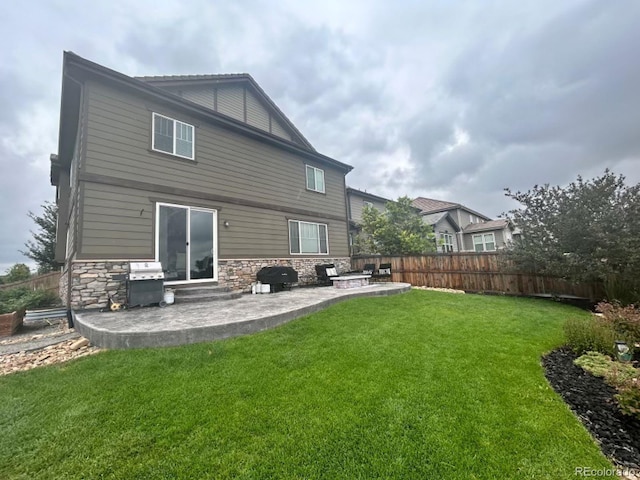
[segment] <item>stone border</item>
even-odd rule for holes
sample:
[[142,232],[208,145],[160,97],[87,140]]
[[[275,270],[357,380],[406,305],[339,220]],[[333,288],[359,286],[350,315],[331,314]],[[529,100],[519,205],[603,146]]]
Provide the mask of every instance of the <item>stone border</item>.
[[193,327],[180,330],[164,331],[135,332],[117,331],[99,327],[83,322],[82,317],[73,312],[75,328],[80,334],[90,340],[91,344],[108,349],[122,349],[175,346],[212,341],[248,334],[270,329],[296,319],[324,309],[332,305],[351,298],[366,297],[387,296],[411,291],[411,284],[399,283],[396,288],[388,288],[381,290],[344,291],[343,295],[319,301],[303,307],[277,314],[244,321],[233,321],[223,324]]

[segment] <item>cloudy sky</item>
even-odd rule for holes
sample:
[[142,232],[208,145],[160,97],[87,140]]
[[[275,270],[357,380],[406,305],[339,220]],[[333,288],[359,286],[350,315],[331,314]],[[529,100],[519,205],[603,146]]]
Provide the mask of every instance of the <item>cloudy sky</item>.
[[27,261],[18,252],[30,235],[29,210],[39,213],[42,201],[54,199],[54,188],[49,185],[49,154],[57,151],[62,53],[64,49],[129,75],[146,75],[249,72],[320,152],[356,167],[348,177],[348,185],[394,199],[401,195],[424,196],[462,203],[492,217],[516,206],[503,195],[503,187],[525,190],[538,183],[567,184],[579,174],[588,178],[601,174],[607,167],[627,176],[628,184],[640,182],[640,2],[589,0],[448,1],[436,0],[382,2],[373,0],[270,1],[51,0],[3,3],[0,60],[0,274],[14,263]]

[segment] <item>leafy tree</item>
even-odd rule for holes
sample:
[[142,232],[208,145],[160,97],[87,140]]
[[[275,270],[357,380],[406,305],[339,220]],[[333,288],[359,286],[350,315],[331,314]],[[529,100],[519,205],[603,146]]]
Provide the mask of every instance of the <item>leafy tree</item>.
[[361,232],[356,239],[356,244],[362,253],[377,253],[385,255],[404,254],[419,254],[435,251],[434,235],[431,226],[424,223],[421,217],[411,204],[411,199],[405,196],[400,198],[395,202],[387,202],[383,213],[370,206],[366,206],[363,210],[361,226]]
[[7,271],[4,278],[4,283],[10,283],[17,282],[29,279],[31,275],[31,272],[28,266],[22,263],[17,263],[10,267]]
[[36,233],[32,231],[33,239],[26,242],[25,246],[27,250],[19,252],[38,263],[38,273],[45,273],[57,269],[58,265],[55,259],[56,233],[56,229],[58,209],[55,203],[46,201],[42,206],[43,212],[41,216],[37,216],[33,212],[29,211],[28,216],[36,223],[39,229]]
[[532,190],[514,193],[506,188],[506,195],[522,204],[524,208],[513,210],[505,215],[522,230],[522,239],[510,249],[510,256],[520,268],[526,271],[557,276],[576,282],[604,281],[608,298],[629,302],[640,300],[640,185],[626,186],[624,176],[617,176],[607,169],[602,176],[586,181],[579,176],[576,181],[563,188],[556,186],[534,186]]

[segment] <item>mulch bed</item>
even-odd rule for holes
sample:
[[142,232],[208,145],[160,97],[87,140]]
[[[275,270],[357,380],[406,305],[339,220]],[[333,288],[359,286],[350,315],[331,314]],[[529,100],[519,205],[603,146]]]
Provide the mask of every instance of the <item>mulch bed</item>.
[[635,470],[640,468],[640,421],[635,418],[622,414],[619,410],[614,397],[616,390],[605,383],[603,379],[592,375],[573,363],[577,357],[569,348],[560,348],[543,357],[542,361],[547,379],[556,392],[561,395],[564,400],[576,414],[600,445],[603,452],[617,465]]

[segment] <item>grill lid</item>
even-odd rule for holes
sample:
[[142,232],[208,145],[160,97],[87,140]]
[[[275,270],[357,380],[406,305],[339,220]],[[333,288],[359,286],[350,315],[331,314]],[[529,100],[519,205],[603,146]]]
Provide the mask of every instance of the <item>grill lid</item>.
[[257,279],[262,283],[276,284],[285,283],[294,283],[298,282],[298,272],[291,267],[283,266],[271,266],[262,268],[257,274]]
[[161,262],[130,262],[129,267],[129,280],[131,281],[164,279],[164,274]]

